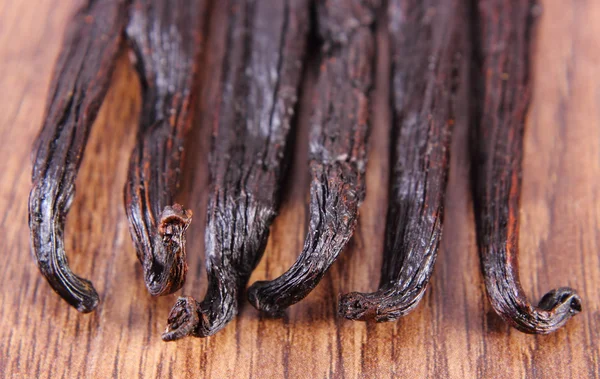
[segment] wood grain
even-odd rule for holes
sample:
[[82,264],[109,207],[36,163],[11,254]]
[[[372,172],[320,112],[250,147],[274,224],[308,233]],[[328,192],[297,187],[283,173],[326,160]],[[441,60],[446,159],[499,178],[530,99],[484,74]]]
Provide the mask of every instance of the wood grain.
[[[520,267],[524,290],[534,299],[557,285],[576,287],[584,300],[584,311],[554,335],[528,336],[506,326],[492,311],[485,296],[475,243],[466,138],[466,116],[457,122],[454,136],[444,238],[430,289],[415,312],[395,323],[371,324],[341,320],[334,315],[338,294],[353,290],[368,291],[377,288],[383,243],[388,177],[388,134],[386,37],[379,31],[379,62],[370,158],[367,170],[367,194],[356,235],[318,287],[304,301],[290,308],[285,318],[277,320],[262,317],[247,304],[238,318],[214,337],[165,343],[159,338],[175,296],[152,298],[148,295],[128,232],[122,201],[128,157],[133,146],[140,104],[139,85],[125,53],[119,63],[110,92],[94,127],[78,179],[76,199],[67,221],[66,240],[73,270],[94,281],[102,300],[96,312],[82,316],[56,296],[39,274],[30,254],[27,221],[27,200],[30,184],[30,147],[42,121],[46,93],[66,22],[81,1],[36,1],[0,0],[0,173],[0,221],[4,239],[0,239],[3,263],[0,267],[0,377],[13,378],[139,377],[368,378],[406,377],[465,378],[600,378],[600,254],[600,91],[600,2],[593,0],[542,1],[544,12],[538,27],[534,73],[535,89],[526,132],[521,215]],[[308,115],[315,74],[311,70],[305,83],[293,169],[265,256],[250,281],[277,277],[294,261],[301,247],[306,230],[308,175],[306,160]],[[196,214],[188,233],[189,275],[183,293],[201,297],[206,289],[203,255],[206,191],[207,129],[197,131],[188,158],[182,201]]]

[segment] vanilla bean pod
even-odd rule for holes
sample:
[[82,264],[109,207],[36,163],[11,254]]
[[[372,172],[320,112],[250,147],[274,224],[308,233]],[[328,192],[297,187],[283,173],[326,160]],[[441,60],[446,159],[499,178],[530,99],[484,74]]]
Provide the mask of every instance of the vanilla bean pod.
[[32,175],[32,187],[29,199],[29,222],[32,251],[39,269],[51,286],[63,299],[82,313],[91,312],[98,304],[98,295],[91,282],[76,275],[70,269],[64,248],[64,224],[75,194],[75,181],[81,162],[90,131],[109,86],[122,40],[122,33],[127,21],[127,0],[90,0],[74,16],[69,24],[58,60],[56,64],[48,97],[43,125],[35,144]]
[[442,234],[444,201],[449,165],[449,151],[456,100],[460,82],[459,71],[463,47],[461,43],[466,33],[458,33],[467,24],[459,11],[459,2],[455,0],[392,0],[388,8],[392,63],[392,165],[384,254],[379,289],[372,293],[348,293],[340,299],[339,314],[348,319],[384,321],[394,320],[411,312],[423,297],[433,270]]
[[310,224],[303,250],[294,265],[281,276],[273,280],[254,283],[249,290],[249,300],[258,309],[272,315],[280,315],[284,309],[306,297],[319,282],[351,237],[356,225],[359,206],[365,196],[364,171],[366,162],[366,148],[369,126],[369,93],[373,85],[375,48],[374,24],[378,1],[356,0],[318,0],[317,5],[318,33],[323,43],[321,51],[321,64],[311,124],[309,159],[312,179],[310,191]]
[[473,98],[477,105],[474,109],[473,120],[473,158],[474,196],[477,236],[482,268],[488,297],[494,309],[503,319],[522,332],[544,334],[553,332],[565,324],[569,318],[581,311],[581,300],[574,290],[567,288],[555,289],[544,295],[537,306],[532,305],[524,293],[519,280],[518,265],[519,200],[521,188],[521,164],[523,153],[523,138],[526,114],[530,99],[531,83],[529,69],[531,49],[530,42],[533,31],[533,11],[536,5],[533,0],[474,0],[472,9],[475,27],[472,35],[476,37],[474,56]]
[[191,126],[196,99],[199,56],[203,47],[203,24],[205,24],[206,0],[135,0],[132,7],[131,19],[126,30],[130,45],[135,55],[135,65],[140,78],[143,101],[136,146],[131,156],[125,192],[125,209],[130,222],[130,232],[135,245],[138,258],[142,265],[147,289],[153,296],[165,295],[180,289],[184,282],[187,270],[185,247],[185,232],[191,220],[192,213],[173,201],[180,184],[185,138]]
[[172,309],[163,339],[168,341],[188,336],[204,337],[216,333],[237,315],[240,297],[252,272],[262,256],[268,239],[270,225],[277,211],[286,155],[289,149],[288,136],[298,96],[309,27],[309,4],[307,0],[236,0],[229,3],[229,21],[226,38],[226,49],[217,118],[213,132],[213,142],[210,158],[211,188],[208,203],[208,221],[205,240],[208,287],[204,300],[200,303],[190,297],[181,297]]

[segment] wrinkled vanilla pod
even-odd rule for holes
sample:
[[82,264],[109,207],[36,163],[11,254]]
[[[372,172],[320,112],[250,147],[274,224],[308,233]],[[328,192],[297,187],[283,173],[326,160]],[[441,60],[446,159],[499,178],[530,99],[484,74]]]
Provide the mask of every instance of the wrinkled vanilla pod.
[[416,307],[424,294],[433,270],[442,234],[444,199],[448,173],[450,143],[458,85],[463,82],[458,77],[462,51],[459,29],[467,24],[460,17],[458,0],[392,0],[388,8],[392,55],[392,100],[393,107],[392,148],[392,168],[384,254],[379,289],[372,293],[350,293],[340,298],[339,314],[347,319],[360,320],[391,321],[408,314]]
[[64,248],[64,223],[75,194],[75,181],[91,128],[108,89],[121,43],[123,30],[127,21],[127,0],[89,0],[74,16],[70,22],[54,72],[48,96],[44,121],[33,150],[32,188],[29,199],[29,222],[32,251],[39,269],[51,286],[63,299],[82,313],[91,312],[98,304],[98,295],[91,282],[76,275],[70,269]]
[[265,249],[271,224],[278,208],[285,158],[289,148],[288,137],[299,91],[309,25],[309,4],[307,0],[235,0],[228,4],[229,13],[222,81],[219,95],[221,99],[213,132],[213,141],[210,158],[211,187],[208,204],[208,221],[205,240],[208,287],[204,300],[200,303],[190,297],[180,297],[169,315],[167,328],[162,337],[166,342],[188,336],[204,337],[216,333],[237,315],[240,296]]
[[352,236],[356,224],[359,206],[365,195],[364,173],[369,122],[369,95],[374,79],[375,40],[373,27],[378,1],[340,0],[319,0],[317,6],[318,32],[323,43],[321,54],[321,64],[311,123],[309,155],[312,180],[310,190],[310,216],[309,229],[302,252],[292,267],[281,276],[273,280],[254,283],[249,290],[249,301],[258,309],[274,316],[280,315],[284,309],[306,297],[319,282]]
[[544,334],[553,332],[565,324],[569,318],[581,311],[581,300],[574,290],[567,288],[555,289],[543,296],[537,307],[528,301],[519,281],[518,266],[518,239],[519,201],[521,185],[521,167],[525,118],[530,99],[531,85],[529,69],[530,53],[530,38],[532,34],[534,1],[528,0],[481,0],[473,2],[474,23],[475,29],[472,35],[477,37],[474,54],[474,99],[477,103],[473,117],[474,146],[473,162],[475,211],[478,243],[488,297],[494,309],[503,319],[522,332]]
[[131,156],[125,192],[125,209],[130,222],[130,232],[136,248],[137,255],[143,267],[145,281],[149,292],[154,296],[170,294],[180,289],[184,282],[187,270],[185,247],[185,232],[191,220],[192,213],[173,201],[180,184],[185,136],[191,125],[196,90],[198,58],[203,46],[203,26],[206,0],[137,0],[133,3],[130,23],[126,30],[130,45],[135,55],[136,65],[141,84],[143,101],[136,146]]

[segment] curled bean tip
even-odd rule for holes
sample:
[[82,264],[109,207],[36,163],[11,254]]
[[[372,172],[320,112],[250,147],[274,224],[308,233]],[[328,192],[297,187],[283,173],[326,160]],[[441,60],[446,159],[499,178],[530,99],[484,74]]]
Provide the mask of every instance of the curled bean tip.
[[196,335],[197,328],[200,322],[198,314],[197,303],[192,297],[180,297],[169,314],[167,327],[162,335],[163,341],[174,341],[190,335]]

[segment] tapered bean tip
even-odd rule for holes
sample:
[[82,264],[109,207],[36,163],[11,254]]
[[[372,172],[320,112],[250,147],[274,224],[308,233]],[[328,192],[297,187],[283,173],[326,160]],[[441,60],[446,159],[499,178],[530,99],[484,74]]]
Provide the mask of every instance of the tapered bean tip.
[[85,285],[84,287],[85,289],[84,293],[79,294],[76,299],[72,299],[74,301],[66,300],[81,313],[89,313],[93,311],[98,306],[99,300],[99,296],[95,289],[89,281],[80,278]]
[[167,327],[162,335],[163,341],[174,341],[190,335],[195,335],[200,322],[198,314],[197,303],[192,297],[180,297],[175,304],[169,314]]
[[551,291],[542,297],[538,306],[544,310],[560,314],[564,314],[569,317],[582,311],[582,302],[580,297],[573,288],[563,287]]
[[493,307],[499,315],[518,329],[523,332],[533,334],[548,334],[556,331],[563,326],[573,316],[582,311],[581,297],[571,288],[563,287],[549,292],[543,296],[538,305],[537,309],[530,306],[519,306],[513,307],[518,304],[528,304],[527,302],[517,299],[508,301],[504,298],[505,306],[491,297]]
[[59,271],[50,270],[48,265],[41,265],[40,262],[37,262],[42,273],[51,285],[52,289],[68,303],[82,313],[90,313],[96,308],[99,302],[99,295],[93,286],[91,281],[80,277],[74,274],[68,266],[62,266],[58,263],[55,263]]
[[97,295],[94,297],[89,297],[85,299],[83,299],[80,303],[76,305],[76,309],[81,313],[90,313],[95,310],[99,302],[99,297],[98,299]]
[[283,317],[285,311],[276,304],[266,300],[264,294],[260,292],[271,282],[267,281],[256,281],[248,290],[248,299],[251,305],[253,306],[258,310],[264,313],[269,317],[278,318]]
[[357,292],[353,292],[340,296],[338,303],[338,313],[340,316],[350,320],[358,320],[365,321],[376,320],[378,305],[377,303],[370,300],[364,294]]

